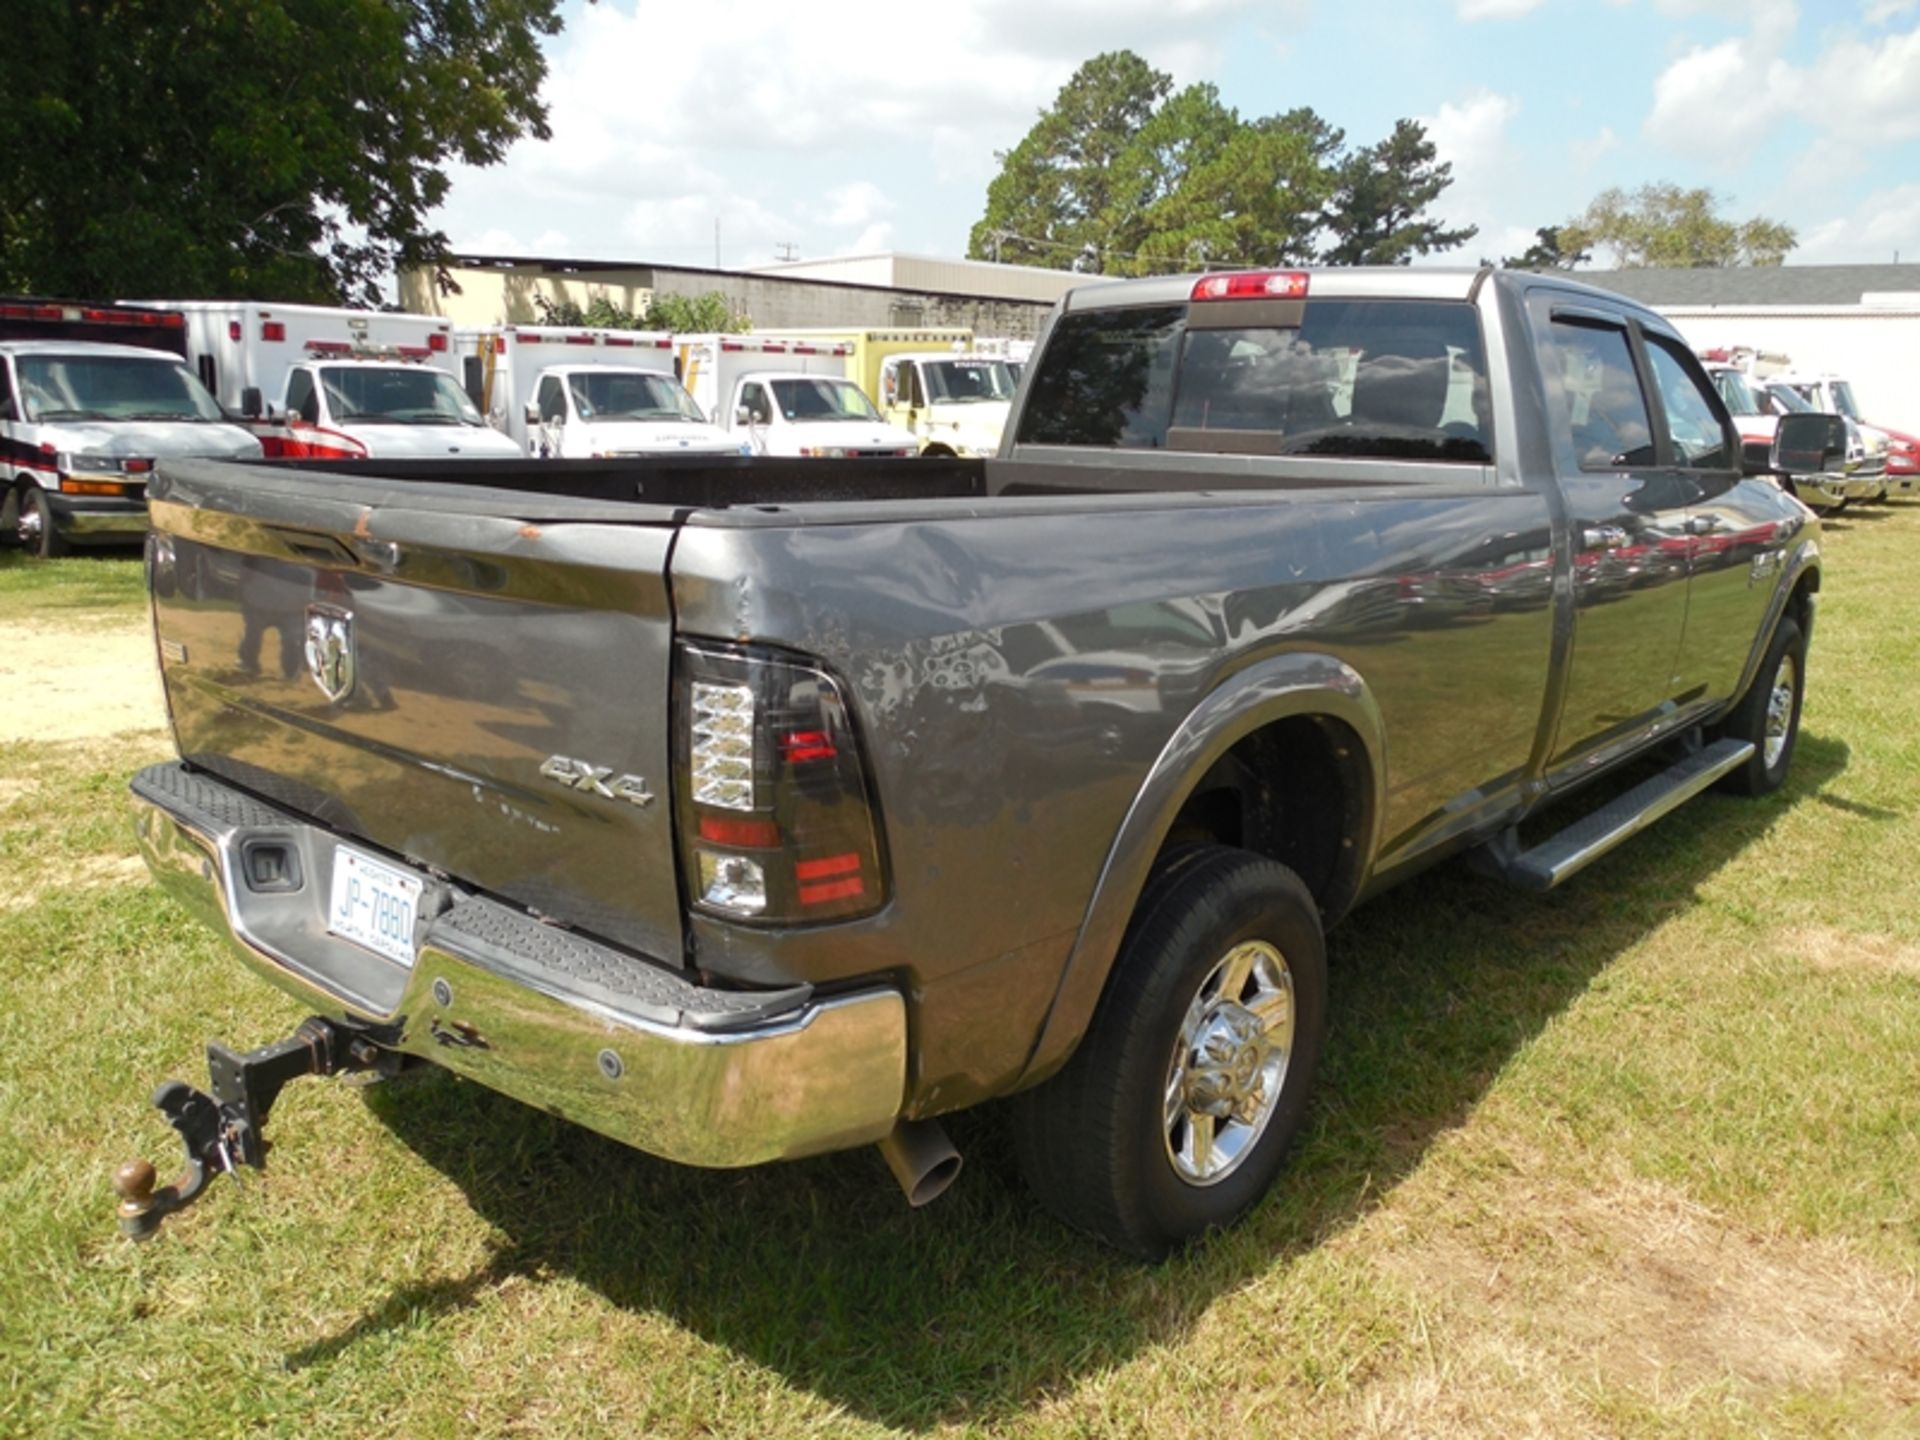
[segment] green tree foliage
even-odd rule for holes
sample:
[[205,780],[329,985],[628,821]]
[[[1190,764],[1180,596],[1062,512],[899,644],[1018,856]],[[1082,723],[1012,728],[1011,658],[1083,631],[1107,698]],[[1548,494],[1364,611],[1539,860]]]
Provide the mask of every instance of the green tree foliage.
[[1504,257],[1499,263],[1500,267],[1538,271],[1557,270],[1572,270],[1590,259],[1590,252],[1576,243],[1580,238],[1572,226],[1536,228],[1536,242],[1519,255]]
[[[1127,50],[1099,55],[1082,65],[1020,143],[1000,156],[1001,170],[988,187],[986,210],[970,235],[970,256],[1124,276],[1213,267],[1303,264],[1321,257],[1321,237],[1396,261],[1464,241],[1474,231],[1446,231],[1421,214],[1450,181],[1449,167],[1433,165],[1433,150],[1417,123],[1403,120],[1388,141],[1348,156],[1341,133],[1308,108],[1247,120],[1222,102],[1214,85],[1199,84],[1175,92],[1170,78]],[[1401,163],[1408,171],[1398,177],[1374,173]]]
[[446,194],[448,164],[491,165],[522,135],[547,137],[540,40],[559,31],[561,0],[24,0],[9,6],[0,66],[0,290],[82,296],[246,297],[373,302],[379,279],[397,263],[435,263],[447,242],[426,220]]
[[533,299],[544,324],[597,328],[664,331],[681,334],[740,333],[751,327],[750,315],[735,308],[722,292],[715,290],[696,296],[656,294],[645,309],[637,313],[600,296],[583,307],[572,301],[553,301],[541,294]]
[[1798,242],[1794,229],[1759,215],[1744,221],[1727,220],[1718,213],[1722,200],[1709,188],[1685,188],[1670,182],[1657,182],[1630,192],[1617,188],[1606,189],[1591,202],[1584,213],[1560,227],[1561,242],[1570,249],[1608,248],[1621,268],[1664,267],[1778,266]]
[[1415,256],[1452,249],[1478,234],[1476,225],[1449,230],[1426,215],[1427,209],[1452,182],[1450,163],[1436,163],[1436,149],[1417,122],[1402,118],[1386,139],[1347,155],[1335,166],[1335,190],[1322,219],[1333,240],[1322,255],[1326,263],[1352,265],[1407,265]]
[[1142,157],[1122,157],[1171,89],[1171,80],[1130,51],[1103,53],[1084,63],[1060,91],[1054,104],[1012,151],[1001,154],[1002,170],[989,185],[986,212],[971,232],[969,255],[1066,269],[1085,256],[1090,268],[1101,269],[1101,257],[1118,248],[1113,233],[1115,179],[1120,176],[1136,195],[1151,193],[1151,164]]

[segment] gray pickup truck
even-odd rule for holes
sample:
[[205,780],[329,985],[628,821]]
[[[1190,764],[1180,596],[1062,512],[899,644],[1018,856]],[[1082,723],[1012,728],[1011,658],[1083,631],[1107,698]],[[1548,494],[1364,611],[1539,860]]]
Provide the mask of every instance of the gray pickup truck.
[[[738,1166],[876,1143],[916,1203],[943,1189],[959,1162],[935,1117],[1006,1095],[1021,1163],[1041,1200],[1071,1222],[1146,1257],[1238,1217],[1270,1186],[1305,1112],[1329,1005],[1323,932],[1363,899],[1449,855],[1543,891],[1710,784],[1758,795],[1780,786],[1794,751],[1820,567],[1818,521],[1765,474],[1743,474],[1740,439],[1690,347],[1655,313],[1559,277],[1398,269],[1211,275],[1078,289],[1054,313],[992,461],[400,462],[306,468],[167,461],[151,487],[153,625],[179,758],[133,779],[138,839],[154,875],[258,971],[316,1012],[292,1037],[243,1055],[214,1044],[207,1092],[173,1081],[155,1096],[189,1154],[174,1185],[137,1160],[117,1177],[123,1228],[148,1235],[223,1169],[262,1162],[265,1112],[291,1078],[428,1061],[654,1154],[701,1166]],[[1517,826],[1585,782],[1631,764],[1645,776],[1559,832],[1523,846]],[[1846,438],[1830,416],[1785,417],[1773,466],[1825,465]]]

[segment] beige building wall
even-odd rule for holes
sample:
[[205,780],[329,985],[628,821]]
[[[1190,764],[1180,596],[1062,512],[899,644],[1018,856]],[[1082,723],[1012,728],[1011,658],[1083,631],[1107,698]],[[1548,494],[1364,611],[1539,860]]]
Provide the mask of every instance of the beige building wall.
[[510,264],[478,261],[448,267],[457,292],[441,293],[430,270],[403,270],[398,277],[398,298],[403,310],[447,318],[460,327],[539,322],[536,295],[585,306],[602,297],[630,310],[641,311],[656,294],[696,296],[718,290],[760,330],[794,327],[851,329],[958,326],[982,336],[1034,339],[1052,300],[850,283],[784,274],[677,269],[651,266],[570,268],[562,262],[523,261]]

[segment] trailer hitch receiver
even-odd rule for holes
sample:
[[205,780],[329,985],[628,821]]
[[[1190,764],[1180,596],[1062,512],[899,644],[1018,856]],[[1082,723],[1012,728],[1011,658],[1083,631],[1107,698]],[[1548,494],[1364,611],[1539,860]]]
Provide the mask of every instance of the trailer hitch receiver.
[[223,1171],[237,1176],[238,1165],[264,1170],[268,1145],[263,1130],[269,1111],[283,1088],[294,1079],[362,1071],[389,1072],[398,1068],[401,1058],[350,1028],[311,1016],[287,1039],[240,1055],[216,1042],[208,1044],[209,1092],[172,1079],[155,1091],[152,1101],[180,1136],[186,1151],[185,1167],[175,1182],[156,1190],[156,1167],[140,1158],[121,1166],[114,1178],[120,1230],[136,1242],[153,1237],[164,1220],[200,1199],[214,1174]]

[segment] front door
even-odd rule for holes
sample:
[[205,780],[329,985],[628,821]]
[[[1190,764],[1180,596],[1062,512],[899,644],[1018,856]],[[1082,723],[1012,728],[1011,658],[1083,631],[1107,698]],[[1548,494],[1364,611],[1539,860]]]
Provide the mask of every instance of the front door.
[[1687,615],[1689,483],[1662,462],[1653,409],[1644,386],[1626,316],[1599,305],[1557,301],[1550,292],[1535,292],[1532,318],[1548,395],[1556,471],[1567,502],[1573,557],[1574,625],[1570,672],[1548,767],[1550,771],[1639,738],[1660,720],[1679,683],[1678,664]]

